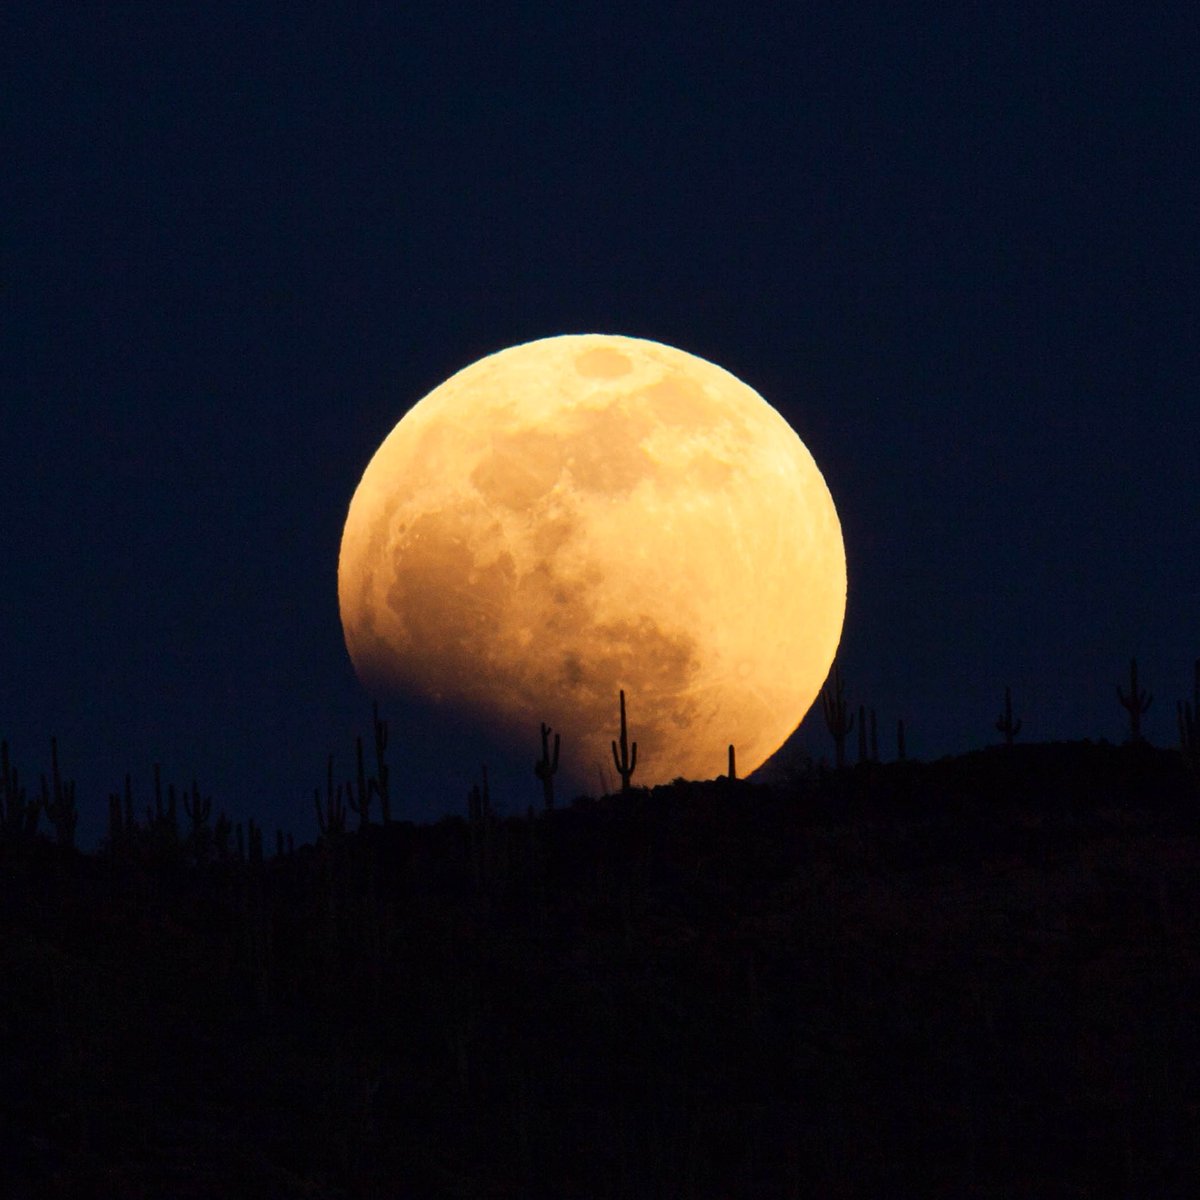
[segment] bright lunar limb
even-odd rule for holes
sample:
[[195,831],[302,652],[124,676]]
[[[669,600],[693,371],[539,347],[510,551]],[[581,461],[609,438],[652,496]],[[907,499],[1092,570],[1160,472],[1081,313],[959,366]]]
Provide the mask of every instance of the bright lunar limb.
[[625,336],[564,334],[504,349],[461,370],[410,409],[371,459],[350,504],[340,550],[337,589],[346,644],[360,680],[376,695],[413,694],[463,710],[537,755],[542,720],[562,733],[561,767],[575,784],[594,788],[598,769],[613,777],[610,742],[618,733],[618,690],[626,692],[630,738],[639,744],[634,786],[721,774],[731,742],[743,775],[763,763],[793,731],[818,695],[839,643],[846,601],[846,566],[839,520],[824,478],[796,433],[760,395],[720,367],[670,346]]

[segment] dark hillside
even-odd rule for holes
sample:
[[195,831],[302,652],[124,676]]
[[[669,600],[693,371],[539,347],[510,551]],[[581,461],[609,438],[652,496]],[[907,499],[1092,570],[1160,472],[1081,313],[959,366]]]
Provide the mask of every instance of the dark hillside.
[[94,856],[66,853],[45,839],[5,835],[0,919],[0,1193],[7,1197],[521,1197],[1185,1195],[1197,1181],[1195,1130],[1200,1119],[1200,799],[1175,754],[1142,746],[1075,743],[989,750],[932,763],[900,763],[800,774],[785,788],[719,780],[584,801],[537,816],[373,825],[278,855],[190,853],[166,837],[107,846]]

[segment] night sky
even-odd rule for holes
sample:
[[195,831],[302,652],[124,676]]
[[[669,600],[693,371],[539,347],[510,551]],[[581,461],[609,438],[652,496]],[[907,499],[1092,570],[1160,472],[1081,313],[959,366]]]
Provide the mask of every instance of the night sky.
[[[197,782],[234,816],[313,835],[312,795],[333,749],[343,777],[372,710],[344,651],[336,600],[336,554],[349,500],[369,458],[406,409],[454,371],[503,346],[561,332],[611,331],[662,340],[723,365],[784,413],[817,459],[840,510],[850,590],[840,660],[849,700],[877,708],[890,758],[895,717],[906,718],[910,754],[927,759],[992,743],[1007,683],[1027,740],[1123,738],[1128,721],[1115,695],[1134,654],[1155,701],[1144,722],[1150,741],[1169,745],[1200,645],[1200,419],[1198,415],[1197,22],[1194,5],[985,6],[809,5],[240,5],[206,4],[12,5],[0,21],[4,137],[0,173],[0,731],[30,783],[48,765],[51,734],[79,787],[83,844],[100,836],[107,797],[129,770],[144,805],[155,761],[174,783]],[[391,761],[399,815],[420,819],[460,810],[482,759],[497,754],[436,715],[391,706]],[[512,774],[496,767],[495,799],[511,812],[537,801],[535,726]],[[829,751],[817,712],[797,735],[814,755]]]

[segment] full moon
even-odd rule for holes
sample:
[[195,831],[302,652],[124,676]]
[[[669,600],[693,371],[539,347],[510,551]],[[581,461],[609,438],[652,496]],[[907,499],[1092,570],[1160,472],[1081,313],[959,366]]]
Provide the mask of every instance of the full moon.
[[408,410],[373,456],[352,498],[339,552],[338,597],[346,645],[360,681],[376,695],[412,695],[465,712],[537,758],[543,720],[561,734],[561,764],[566,779],[594,787],[600,771],[614,777],[610,742],[619,735],[618,692],[625,691],[630,741],[639,743],[634,786],[723,774],[730,743],[742,776],[763,763],[795,729],[819,693],[837,649],[846,607],[846,565],[839,518],[822,474],[795,431],[760,395],[725,370],[677,348],[633,337],[589,334],[549,337],[496,352],[459,371]]

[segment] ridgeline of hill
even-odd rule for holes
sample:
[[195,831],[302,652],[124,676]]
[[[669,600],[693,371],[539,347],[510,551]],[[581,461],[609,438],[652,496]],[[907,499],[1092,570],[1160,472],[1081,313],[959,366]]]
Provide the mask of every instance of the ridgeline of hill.
[[371,825],[275,856],[231,852],[146,830],[89,856],[9,833],[0,844],[0,1193],[7,1197],[657,1197],[1186,1195],[1198,1181],[1200,1102],[1200,793],[1177,753],[1139,745],[1075,743],[994,748],[952,759],[799,771],[785,783],[683,782],[504,820],[484,810],[431,825]]

